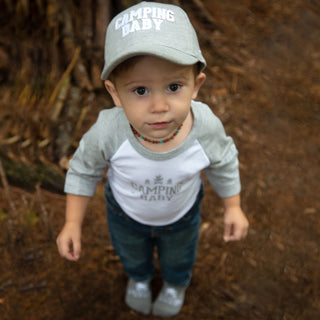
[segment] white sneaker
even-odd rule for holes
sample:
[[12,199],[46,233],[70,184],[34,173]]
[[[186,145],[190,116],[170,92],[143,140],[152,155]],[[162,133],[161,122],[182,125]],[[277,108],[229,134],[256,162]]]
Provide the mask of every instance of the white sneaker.
[[149,314],[151,310],[152,302],[152,296],[150,288],[150,281],[145,281],[137,282],[130,278],[127,286],[125,300],[126,304],[132,309],[138,312],[145,314]]
[[152,312],[155,316],[170,317],[175,315],[179,313],[181,309],[184,302],[185,292],[187,288],[186,286],[181,287],[173,286],[169,285],[169,284],[165,282],[153,306]]

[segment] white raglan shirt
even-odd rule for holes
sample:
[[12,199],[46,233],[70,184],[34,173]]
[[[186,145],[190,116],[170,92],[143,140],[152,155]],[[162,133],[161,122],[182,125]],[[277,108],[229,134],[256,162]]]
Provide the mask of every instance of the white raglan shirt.
[[181,145],[174,149],[163,153],[153,152],[142,146],[131,131],[129,123],[121,107],[101,111],[96,122],[80,141],[79,147],[70,163],[65,185],[65,192],[79,195],[92,196],[108,165],[108,170],[107,174],[110,186],[116,199],[123,211],[133,219],[143,224],[157,226],[166,225],[177,221],[191,208],[195,201],[201,185],[200,171],[204,170],[212,186],[220,197],[229,197],[240,193],[240,180],[239,176],[237,150],[231,138],[226,136],[225,132],[220,120],[214,115],[208,106],[202,103],[193,101],[191,106],[194,117],[193,127],[189,135]]

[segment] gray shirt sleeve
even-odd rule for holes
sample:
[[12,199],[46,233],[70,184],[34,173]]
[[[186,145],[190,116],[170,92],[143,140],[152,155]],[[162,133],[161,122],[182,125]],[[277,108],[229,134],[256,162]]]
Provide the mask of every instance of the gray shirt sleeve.
[[70,168],[67,173],[64,191],[68,193],[86,196],[93,196],[95,192],[97,185],[102,178],[111,157],[123,138],[123,135],[119,129],[118,126],[126,122],[123,112],[121,112],[119,108],[112,108],[114,109],[101,111],[96,122],[82,138],[78,147],[70,163]]
[[199,135],[198,139],[210,161],[210,165],[204,171],[211,185],[219,196],[223,198],[233,196],[239,194],[241,189],[239,170],[238,152],[232,138],[226,135],[224,128],[221,122],[212,112],[209,107],[196,101],[194,109],[199,113],[200,122],[199,123]]

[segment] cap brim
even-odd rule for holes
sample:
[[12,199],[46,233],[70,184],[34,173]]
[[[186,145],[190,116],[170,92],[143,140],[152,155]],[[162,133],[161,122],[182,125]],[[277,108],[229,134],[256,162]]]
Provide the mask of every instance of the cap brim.
[[[200,54],[197,57],[170,47],[160,44],[154,44],[150,45],[146,42],[144,47],[140,42],[138,46],[132,46],[128,45],[127,50],[123,50],[119,55],[119,58],[113,57],[109,57],[114,61],[103,69],[101,76],[102,80],[107,80],[109,76],[113,69],[121,63],[130,58],[135,56],[142,55],[150,55],[158,57],[180,65],[192,65],[201,62],[201,71],[206,67],[206,63],[204,59]],[[161,52],[161,54],[158,53]]]

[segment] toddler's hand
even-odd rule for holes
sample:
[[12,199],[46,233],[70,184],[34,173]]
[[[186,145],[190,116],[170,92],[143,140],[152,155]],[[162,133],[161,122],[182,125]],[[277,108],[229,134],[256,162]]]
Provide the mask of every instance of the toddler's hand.
[[78,224],[70,222],[67,222],[64,226],[62,230],[57,238],[56,242],[58,247],[58,250],[61,256],[71,261],[76,261],[80,258],[81,248],[81,226]]
[[249,223],[245,215],[241,209],[240,207],[234,207],[230,208],[225,211],[224,220],[224,235],[223,237],[226,242],[230,241],[234,241],[242,239],[246,237],[248,231]]

